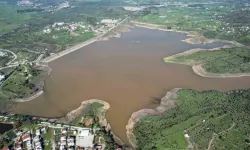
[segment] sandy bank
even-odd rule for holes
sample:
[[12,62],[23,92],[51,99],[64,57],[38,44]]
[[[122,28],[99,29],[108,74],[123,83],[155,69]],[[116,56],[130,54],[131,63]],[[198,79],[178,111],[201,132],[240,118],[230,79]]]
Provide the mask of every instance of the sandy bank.
[[134,134],[133,135],[133,130],[136,123],[140,121],[140,119],[146,116],[151,115],[159,115],[168,110],[175,107],[176,106],[175,103],[177,99],[178,96],[177,93],[180,89],[181,88],[176,88],[166,94],[161,100],[160,105],[155,109],[143,109],[133,113],[130,118],[126,127],[127,133],[126,131],[127,137],[131,145],[135,148],[137,147],[136,140],[136,138]]
[[250,73],[222,73],[224,74],[218,73],[212,73],[208,72],[203,68],[201,63],[200,62],[192,61],[192,60],[184,62],[179,62],[175,61],[176,58],[182,56],[189,55],[193,53],[205,50],[213,51],[217,50],[221,50],[223,48],[228,48],[235,47],[232,45],[226,45],[224,46],[212,49],[192,49],[172,56],[166,57],[162,60],[167,63],[174,63],[188,65],[192,66],[193,72],[202,77],[215,78],[220,78],[237,77],[250,76]]

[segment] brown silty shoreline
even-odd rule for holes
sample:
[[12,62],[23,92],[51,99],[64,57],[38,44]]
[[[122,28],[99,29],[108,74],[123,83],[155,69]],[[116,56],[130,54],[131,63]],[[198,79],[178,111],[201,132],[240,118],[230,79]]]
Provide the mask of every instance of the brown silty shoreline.
[[[186,88],[190,88],[198,90],[209,90],[211,89],[223,91],[240,88],[250,88],[250,77],[223,79],[213,79],[203,78],[196,75],[189,66],[166,63],[161,60],[165,57],[198,47],[196,45],[188,44],[181,41],[187,38],[185,34],[173,32],[169,32],[140,28],[133,28],[131,32],[123,33],[119,39],[115,38],[108,41],[101,41],[93,43],[79,50],[53,61],[49,65],[53,70],[45,82],[44,93],[39,97],[34,100],[24,103],[17,104],[16,113],[35,115],[35,116],[56,117],[64,116],[70,111],[79,107],[82,101],[93,99],[100,99],[109,103],[111,107],[107,113],[107,119],[112,127],[112,131],[126,143],[128,143],[126,136],[126,126],[132,113],[144,108],[156,108],[158,104],[153,104],[154,99],[160,99],[168,91],[176,87]],[[222,44],[211,44],[210,46],[206,46],[206,48],[220,47]],[[202,47],[205,45],[198,45]]]
[[133,113],[130,118],[126,127],[127,133],[126,131],[127,137],[128,139],[130,144],[131,144],[133,148],[136,148],[137,146],[136,138],[134,134],[133,133],[134,126],[144,117],[150,115],[159,115],[163,113],[167,110],[174,108],[177,105],[175,104],[178,96],[177,93],[180,89],[181,88],[176,88],[166,94],[163,98],[161,98],[160,104],[157,108],[153,109],[143,109]]

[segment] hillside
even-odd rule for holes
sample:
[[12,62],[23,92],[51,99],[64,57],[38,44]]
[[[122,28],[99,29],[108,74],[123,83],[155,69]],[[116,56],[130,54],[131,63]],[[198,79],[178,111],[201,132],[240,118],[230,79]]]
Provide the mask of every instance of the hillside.
[[[188,89],[183,89],[178,92],[177,106],[173,109],[167,111],[160,116],[148,116],[143,118],[136,126],[134,130],[137,140],[139,148],[138,149],[148,150],[155,149],[184,149],[194,147],[197,149],[220,149],[250,149],[250,142],[249,138],[250,132],[249,119],[250,105],[249,100],[250,94],[250,90],[240,90],[224,93],[216,91],[210,91],[200,92]],[[184,134],[186,134],[191,137],[185,139]]]
[[247,49],[240,47],[233,47],[235,48],[224,49],[211,51],[207,50],[200,51],[188,54],[171,57],[165,59],[166,62],[171,62],[185,64],[194,65],[201,64],[205,71],[213,73],[249,73],[250,71],[250,51]]

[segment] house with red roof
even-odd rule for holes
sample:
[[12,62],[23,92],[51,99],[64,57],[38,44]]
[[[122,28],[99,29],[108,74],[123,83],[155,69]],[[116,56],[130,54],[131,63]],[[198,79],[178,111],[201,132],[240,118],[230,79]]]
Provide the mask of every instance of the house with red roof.
[[25,134],[22,138],[22,141],[25,142],[31,140],[31,138],[29,134],[26,135]]

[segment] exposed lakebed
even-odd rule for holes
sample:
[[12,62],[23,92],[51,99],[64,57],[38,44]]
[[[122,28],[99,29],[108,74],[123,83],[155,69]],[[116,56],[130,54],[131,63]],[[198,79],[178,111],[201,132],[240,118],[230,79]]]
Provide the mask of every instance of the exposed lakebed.
[[186,34],[162,31],[143,28],[132,28],[130,32],[122,33],[121,38],[114,38],[110,40],[96,42],[80,49],[54,61],[49,64],[52,69],[50,76],[46,79],[45,84],[44,94],[36,99],[28,102],[18,104],[16,111],[19,113],[39,116],[54,117],[64,116],[70,111],[79,107],[82,101],[92,99],[99,99],[108,102],[111,106],[107,114],[107,119],[111,126],[114,133],[126,142],[126,130],[125,128],[132,113],[144,108],[155,108],[159,104],[153,103],[162,97],[169,91],[176,87],[181,88],[190,88],[198,90],[216,90],[225,91],[240,88],[250,88],[250,77],[230,78],[204,78],[195,74],[190,66],[166,63],[163,60],[164,57],[179,53],[188,50],[195,48],[213,48],[226,45],[222,43],[213,43],[202,45],[193,45],[180,41],[187,38]]

